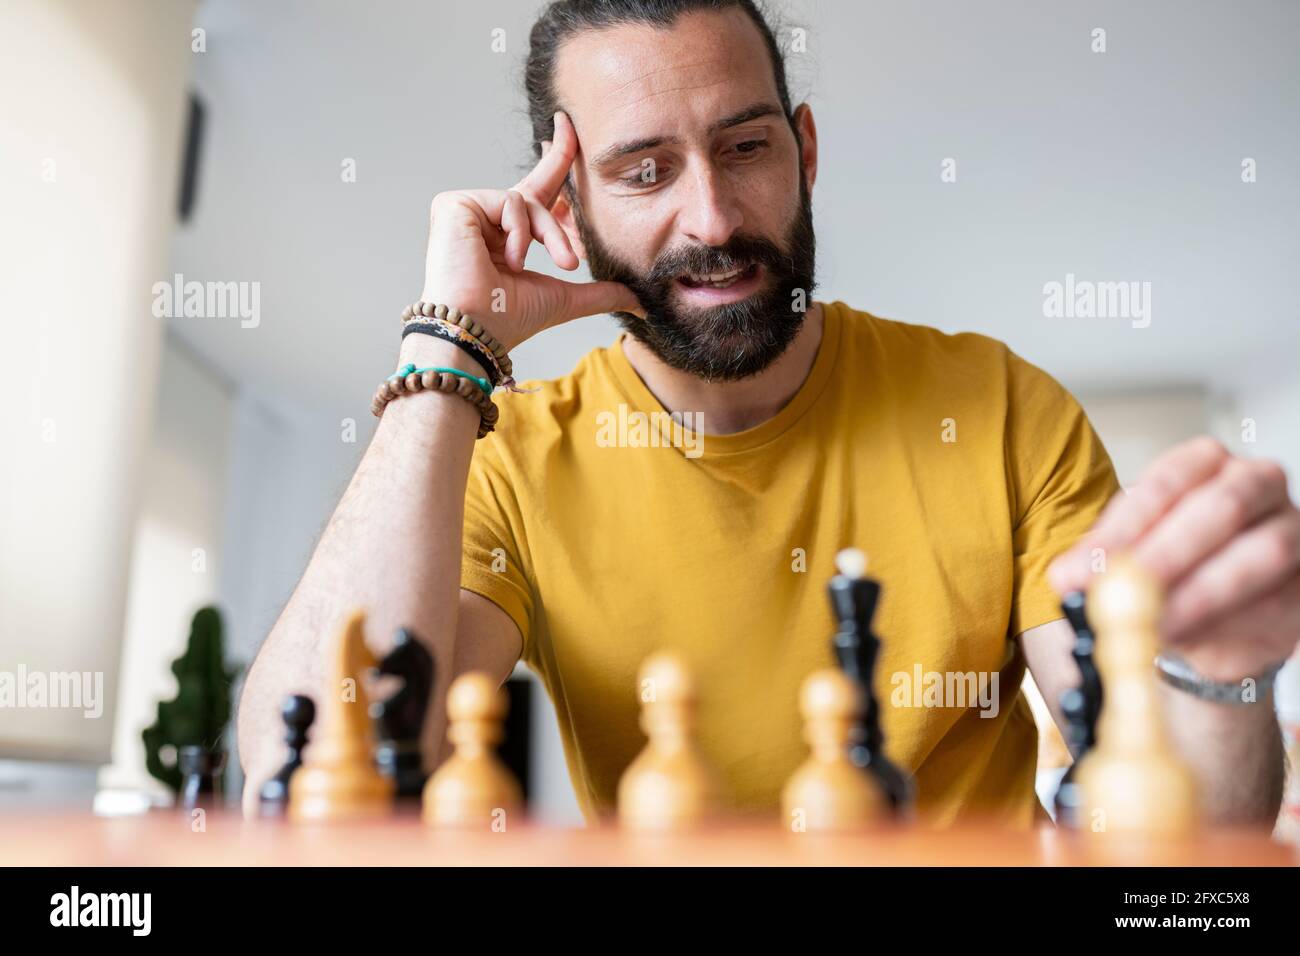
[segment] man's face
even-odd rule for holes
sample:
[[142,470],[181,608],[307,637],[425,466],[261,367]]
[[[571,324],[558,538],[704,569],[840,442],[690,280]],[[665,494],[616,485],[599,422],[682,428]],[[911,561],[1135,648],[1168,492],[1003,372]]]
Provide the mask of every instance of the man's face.
[[763,370],[783,352],[798,332],[813,287],[814,247],[809,186],[797,140],[780,107],[771,59],[756,26],[740,10],[683,15],[669,31],[636,24],[579,34],[562,46],[556,77],[557,92],[579,135],[579,153],[572,172],[578,195],[572,223],[595,279],[620,281],[631,288],[647,312],[646,320],[617,312],[622,325],[669,365],[713,381],[737,380]]

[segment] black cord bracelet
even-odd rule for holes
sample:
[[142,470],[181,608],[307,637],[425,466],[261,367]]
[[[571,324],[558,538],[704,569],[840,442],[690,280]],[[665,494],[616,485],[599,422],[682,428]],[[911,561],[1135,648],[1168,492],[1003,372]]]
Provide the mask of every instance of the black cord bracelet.
[[494,387],[500,384],[502,376],[498,365],[484,346],[466,340],[458,335],[459,329],[455,331],[437,323],[413,322],[406,323],[402,333],[403,340],[408,334],[415,333],[427,334],[441,339],[455,345],[471,357],[485,370],[486,376]]

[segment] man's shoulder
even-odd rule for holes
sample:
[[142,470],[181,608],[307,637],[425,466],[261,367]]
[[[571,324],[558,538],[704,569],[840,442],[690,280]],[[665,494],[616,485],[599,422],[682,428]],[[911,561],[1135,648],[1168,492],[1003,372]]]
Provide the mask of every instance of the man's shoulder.
[[894,382],[897,388],[907,392],[966,397],[977,400],[998,398],[1013,406],[1032,406],[1042,409],[1074,405],[1073,396],[1048,372],[1028,361],[999,339],[976,332],[948,332],[929,326],[885,318],[835,302],[844,322],[843,350],[847,363]]
[[889,383],[893,391],[905,394],[928,394],[955,397],[964,395],[975,401],[1014,389],[1013,381],[1032,369],[1003,342],[987,335],[970,331],[948,332],[931,326],[886,318],[836,302],[842,320],[841,359],[844,365],[882,383]]
[[1013,354],[1004,342],[977,332],[947,332],[932,326],[886,318],[836,301],[828,306],[839,310],[843,320],[845,348],[852,350],[866,350],[878,356],[940,361],[949,359],[1005,363]]

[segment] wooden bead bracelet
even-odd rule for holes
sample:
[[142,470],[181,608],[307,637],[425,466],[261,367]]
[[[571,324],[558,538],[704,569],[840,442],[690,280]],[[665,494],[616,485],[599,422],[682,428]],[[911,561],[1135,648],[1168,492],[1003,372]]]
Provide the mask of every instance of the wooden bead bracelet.
[[401,319],[404,323],[423,317],[444,320],[463,329],[482,343],[497,359],[506,377],[512,377],[512,366],[505,347],[484,328],[482,324],[453,306],[420,301],[404,308]]
[[481,439],[494,430],[500,411],[490,397],[492,386],[488,381],[459,370],[439,367],[419,368],[409,362],[400,368],[379,386],[372,401],[372,414],[381,417],[387,404],[403,394],[431,390],[457,394],[475,406],[480,411],[480,422],[477,437]]

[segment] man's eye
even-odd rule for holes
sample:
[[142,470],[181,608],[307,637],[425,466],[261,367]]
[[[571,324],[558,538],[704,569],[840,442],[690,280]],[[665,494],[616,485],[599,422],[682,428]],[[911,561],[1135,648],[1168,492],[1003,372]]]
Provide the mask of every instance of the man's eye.
[[743,141],[732,148],[738,152],[744,154],[751,154],[759,151],[763,149],[769,148],[770,144],[766,141],[761,140]]
[[647,188],[654,185],[659,177],[663,175],[663,170],[658,168],[652,171],[642,168],[632,176],[619,178],[617,182],[631,188]]

